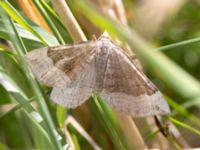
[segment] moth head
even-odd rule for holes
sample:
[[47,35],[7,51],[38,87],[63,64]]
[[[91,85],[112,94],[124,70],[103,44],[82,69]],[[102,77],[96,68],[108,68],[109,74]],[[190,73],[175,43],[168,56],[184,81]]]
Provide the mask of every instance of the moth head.
[[111,40],[109,34],[105,31],[99,38],[99,40]]

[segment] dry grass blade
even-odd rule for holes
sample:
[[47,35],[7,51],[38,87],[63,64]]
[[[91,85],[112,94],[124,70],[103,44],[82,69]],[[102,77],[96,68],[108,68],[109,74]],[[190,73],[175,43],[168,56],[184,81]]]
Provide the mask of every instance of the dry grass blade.
[[127,21],[125,13],[125,11],[122,0],[114,0],[113,4],[113,8],[118,19],[122,24],[127,25]]
[[67,138],[70,138],[69,133],[67,130],[67,126],[70,124],[75,127],[75,128],[88,142],[94,149],[95,150],[101,150],[101,149],[96,143],[90,136],[81,126],[72,116],[68,116],[66,120],[65,121],[65,129],[64,127],[65,134]]
[[56,10],[57,11],[65,26],[68,30],[70,34],[74,41],[85,41],[87,40],[79,25],[74,17],[65,1],[66,0],[52,0],[53,5]]

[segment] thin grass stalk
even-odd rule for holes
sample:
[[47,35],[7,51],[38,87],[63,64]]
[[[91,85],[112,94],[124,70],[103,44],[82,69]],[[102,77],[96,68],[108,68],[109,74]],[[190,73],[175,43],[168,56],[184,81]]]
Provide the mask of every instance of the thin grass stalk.
[[17,42],[13,42],[13,43],[15,46],[15,48],[19,50],[20,49],[22,50],[18,52],[20,52],[20,55],[25,55],[23,54],[27,53],[27,50],[25,46],[22,41],[22,40],[19,35],[17,31],[13,22],[9,16],[8,18],[10,23],[14,31],[16,38],[17,39],[19,40],[17,44]]
[[[52,145],[50,145],[52,144],[48,142],[44,136],[44,134],[39,130],[38,129],[38,128],[34,125],[38,123],[36,122],[37,123],[32,122],[35,120],[30,120],[30,115],[29,117],[27,113],[26,115],[24,110],[23,112],[23,109],[17,112],[18,117],[20,121],[19,124],[21,124],[22,128],[22,130],[23,130],[25,127],[26,131],[22,131],[22,132],[26,132],[24,134],[25,140],[24,140],[27,144],[30,147],[28,148],[22,148],[27,150],[34,149],[53,149]],[[48,138],[48,133],[47,136]]]
[[170,117],[170,120],[174,123],[184,128],[189,130],[194,133],[200,136],[200,131],[184,123],[179,121],[176,119],[172,117]]
[[46,11],[47,11],[49,15],[51,15],[54,20],[58,22],[61,27],[67,32],[68,32],[63,24],[53,9],[43,0],[39,0],[42,5]]
[[73,15],[65,1],[66,0],[52,0],[53,5],[59,14],[60,18],[62,19],[63,23],[68,30],[71,36],[74,41],[87,41],[87,39],[79,25]]
[[200,119],[194,115],[188,112],[187,109],[186,109],[179,104],[172,100],[168,97],[165,96],[165,97],[170,105],[176,112],[172,112],[171,116],[175,117],[177,114],[177,113],[181,115],[191,121],[191,123],[195,124],[196,126],[200,127]]
[[53,9],[54,8],[52,8],[43,0],[39,0],[41,4],[48,14],[49,16],[55,24],[59,32],[63,38],[65,42],[70,43],[72,42],[72,38],[70,36],[68,31],[65,27],[60,19]]
[[[12,113],[20,109],[21,107],[22,109],[20,102],[18,105],[17,103],[14,107],[13,105],[13,108],[10,109],[4,113],[1,113],[0,115],[0,119],[4,117],[5,117],[11,113]],[[28,102],[29,103],[33,102],[35,97],[33,97],[29,99]]]
[[113,8],[116,15],[118,19],[122,24],[127,25],[127,20],[124,7],[122,0],[114,0],[113,4]]
[[[49,147],[53,148],[54,146],[53,147],[52,142],[51,139],[49,137],[48,132],[47,134],[46,130],[43,130],[45,129],[41,127],[35,119],[36,118],[34,118],[31,116],[30,115],[25,109],[22,109],[22,110],[25,115],[35,127],[40,133],[44,136],[48,143],[46,144],[50,144],[46,146]],[[35,140],[37,140],[36,138]]]
[[65,123],[65,127],[64,129],[65,133],[68,138],[71,138],[67,130],[67,126],[70,124],[82,135],[93,148],[95,150],[101,150],[101,149],[97,144],[84,129],[72,116],[68,115],[67,120],[66,118],[64,125]]
[[[91,109],[92,109],[94,113],[93,115],[98,117],[96,117],[105,129],[109,136],[116,150],[121,150],[130,149],[128,143],[123,142],[121,139],[122,137],[124,140],[124,136],[120,129],[120,127],[118,123],[118,121],[116,117],[113,113],[113,112],[109,106],[102,100],[98,97],[96,96],[92,96],[91,99],[90,103],[91,105]],[[120,138],[119,136],[120,134]]]
[[183,40],[185,41],[178,42],[171,44],[170,44],[163,46],[153,49],[153,51],[164,51],[172,49],[179,47],[185,46],[196,43],[200,42],[200,38],[198,36],[197,38],[193,38],[188,40]]
[[156,130],[145,137],[145,141],[147,142],[153,138],[158,134],[160,133],[160,130],[156,129],[158,130]]
[[63,39],[61,34],[59,32],[53,21],[52,21],[50,17],[41,4],[39,0],[33,0],[34,3],[44,18],[47,22],[49,26],[53,32],[60,44],[64,44],[65,43],[64,39]]
[[147,147],[144,140],[139,131],[137,126],[136,125],[134,121],[131,117],[131,116],[126,115],[126,116],[119,113],[117,113],[117,117],[119,118],[119,123],[122,129],[125,134],[126,137],[129,142],[130,144],[131,142],[131,147],[134,149],[143,149],[147,148]]
[[200,103],[199,99],[191,99],[191,100],[184,102],[182,105],[183,108],[188,109],[193,106],[195,106],[200,107]]
[[[53,144],[52,145],[54,146],[55,150],[57,150],[61,149],[61,145],[54,132],[55,128],[52,121],[47,107],[43,96],[45,94],[41,93],[39,85],[33,80],[33,76],[31,76],[31,74],[30,70],[29,70],[27,65],[23,58],[24,56],[23,50],[22,52],[23,47],[16,47],[16,50],[20,58],[21,63],[23,71],[26,73],[29,79],[30,83],[32,89],[36,95],[36,98],[40,106],[41,113],[45,123],[49,136]],[[14,31],[16,35],[18,35],[18,34],[14,25],[11,19],[10,20],[10,25],[7,24],[8,30],[12,30]],[[15,36],[17,37],[11,37],[13,43],[19,43],[16,45],[20,45],[21,46],[23,44],[19,44],[22,42],[19,36]],[[6,18],[6,16],[3,11],[0,12],[2,12],[1,14],[4,19]]]

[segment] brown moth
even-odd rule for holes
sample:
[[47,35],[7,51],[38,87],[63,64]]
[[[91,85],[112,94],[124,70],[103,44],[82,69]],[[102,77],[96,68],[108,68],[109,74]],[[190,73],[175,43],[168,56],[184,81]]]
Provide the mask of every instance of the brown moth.
[[104,33],[98,40],[94,41],[84,42],[72,45],[64,45],[52,47],[47,47],[35,50],[27,54],[26,57],[31,68],[37,79],[49,86],[53,87],[50,97],[56,103],[69,108],[74,108],[80,105],[90,97],[92,93],[98,94],[104,100],[112,107],[118,111],[137,117],[142,116],[147,116],[161,114],[166,114],[170,112],[168,105],[162,97],[161,94],[151,81],[149,80],[137,65],[136,61],[132,59],[120,48],[113,43],[107,33]]

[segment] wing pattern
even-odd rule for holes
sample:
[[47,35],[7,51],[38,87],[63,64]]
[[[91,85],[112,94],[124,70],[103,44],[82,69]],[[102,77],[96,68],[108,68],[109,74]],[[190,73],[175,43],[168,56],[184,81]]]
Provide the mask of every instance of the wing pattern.
[[80,105],[90,97],[93,91],[95,84],[95,76],[96,78],[94,55],[90,56],[90,60],[91,60],[87,66],[84,70],[72,83],[68,84],[63,87],[54,87],[52,92],[51,94],[51,98],[54,102],[66,107],[70,108],[74,108]]
[[117,110],[133,116],[147,116],[159,114],[165,114],[169,113],[169,108],[167,104],[163,98],[162,98],[161,94],[158,90],[146,76],[142,73],[140,69],[133,64],[129,58],[116,48],[112,48],[108,57],[108,61],[107,68],[105,73],[103,90],[100,95],[103,99],[107,101],[111,106]]
[[86,100],[88,99],[93,92],[98,94],[115,109],[118,111],[138,117],[143,116],[147,116],[161,114],[166,114],[170,112],[169,108],[167,104],[156,87],[153,84],[145,75],[137,63],[124,53],[122,49],[113,44],[109,37],[103,34],[98,40],[79,44],[38,49],[28,53],[26,57],[30,66],[37,78],[45,84],[53,87],[53,90],[51,94],[51,99],[56,103],[70,108],[74,108],[82,104]]
[[43,48],[39,49],[29,52],[26,56],[28,62],[31,68],[37,79],[44,83],[46,85],[53,87],[62,87],[72,82],[76,78],[78,74],[84,70],[85,66],[87,66],[88,62],[88,55],[91,55],[94,51],[94,44],[90,43],[84,43],[73,45],[64,45],[46,48]]

